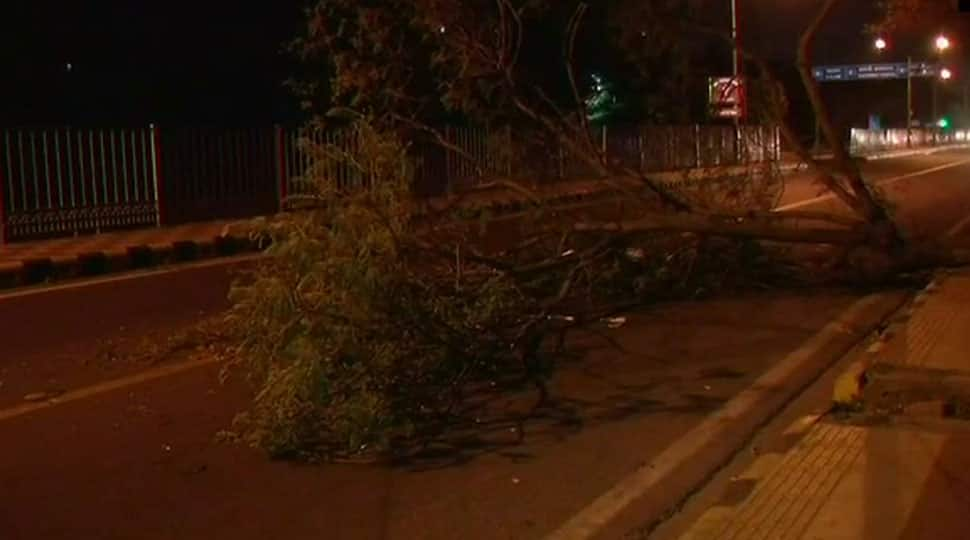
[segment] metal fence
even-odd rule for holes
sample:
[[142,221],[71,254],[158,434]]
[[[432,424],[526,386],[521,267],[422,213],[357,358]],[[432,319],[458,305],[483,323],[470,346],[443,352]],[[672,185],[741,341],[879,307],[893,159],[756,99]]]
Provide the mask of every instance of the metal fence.
[[[360,142],[351,132],[280,128],[226,129],[218,128],[166,129],[153,127],[89,130],[62,128],[0,130],[0,224],[3,241],[82,234],[108,230],[252,216],[276,212],[288,196],[307,192],[309,178],[328,177],[341,189],[352,189],[368,181],[357,167],[322,147],[353,154]],[[444,141],[414,140],[410,148],[416,166],[415,191],[427,197],[499,177],[526,178],[536,183],[600,176],[602,170],[562,144],[549,142],[512,128],[445,127],[440,133]],[[590,133],[589,144],[612,162],[646,172],[737,164],[741,162],[779,159],[780,151],[777,129],[746,125],[737,134],[732,126],[628,126],[596,129]]]
[[4,236],[8,238],[46,236],[98,231],[109,228],[137,227],[157,224],[157,134],[150,128],[133,129],[94,130],[48,129],[22,130],[3,130],[0,157],[0,176],[2,180],[2,203],[0,211],[3,215]]
[[215,219],[227,219],[269,214],[278,210],[280,178],[278,167],[277,133],[271,128],[233,129],[194,128],[162,130],[160,134],[160,175],[157,179],[160,199],[159,221],[166,224],[174,224]]
[[912,147],[929,147],[942,145],[963,144],[970,144],[970,130],[913,129],[893,129],[875,130],[852,128],[850,135],[850,152],[854,155],[862,155],[873,152],[901,149]]
[[[613,164],[621,165],[640,172],[657,172],[732,165],[781,159],[780,133],[776,128],[760,126],[709,126],[693,125],[689,126],[633,126],[603,127],[592,130],[578,149],[508,127],[497,128],[453,127],[441,129],[438,134],[443,141],[416,141],[412,148],[417,165],[416,182],[418,191],[425,195],[435,195],[460,189],[500,177],[526,180],[536,183],[595,178],[603,175],[603,168],[590,161],[603,156]],[[302,129],[284,133],[285,168],[289,178],[286,189],[287,193],[301,193],[307,181],[307,173],[313,164],[316,174],[323,174],[342,187],[362,181],[338,158],[315,153],[309,149],[324,143],[351,150],[353,137]]]

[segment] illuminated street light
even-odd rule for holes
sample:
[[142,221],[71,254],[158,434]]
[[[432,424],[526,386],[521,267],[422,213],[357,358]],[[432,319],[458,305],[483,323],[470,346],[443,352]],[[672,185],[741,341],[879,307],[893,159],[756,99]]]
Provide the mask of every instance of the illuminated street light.
[[876,50],[882,51],[886,49],[888,45],[886,41],[886,40],[881,37],[880,37],[875,40],[874,46],[875,45]]
[[937,50],[941,52],[949,49],[951,44],[949,39],[944,35],[940,35],[936,38],[935,45]]
[[940,77],[943,81],[948,80],[952,78],[952,74],[951,70],[947,68],[943,68],[940,73]]

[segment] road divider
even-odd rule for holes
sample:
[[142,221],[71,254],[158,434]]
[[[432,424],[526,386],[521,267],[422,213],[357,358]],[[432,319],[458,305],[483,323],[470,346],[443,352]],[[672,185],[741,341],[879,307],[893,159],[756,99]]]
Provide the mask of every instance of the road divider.
[[73,254],[30,258],[14,262],[0,263],[0,289],[33,286],[59,281],[88,278],[129,271],[180,264],[208,259],[229,257],[259,251],[258,246],[246,238],[234,236],[218,236],[207,240],[179,240],[167,243],[147,245],[134,245]]

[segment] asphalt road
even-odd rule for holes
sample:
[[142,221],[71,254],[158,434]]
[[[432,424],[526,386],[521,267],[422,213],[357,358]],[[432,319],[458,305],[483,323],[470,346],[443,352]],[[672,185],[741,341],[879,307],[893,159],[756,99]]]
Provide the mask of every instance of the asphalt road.
[[224,311],[229,306],[227,295],[232,280],[253,261],[253,256],[183,266],[176,270],[147,271],[45,288],[34,288],[0,293],[0,318],[3,330],[2,347],[0,355],[0,407],[21,401],[25,395],[38,392],[56,392],[119,376],[146,367],[132,362],[122,353],[150,339],[162,339],[189,328],[207,317]]
[[[238,381],[220,386],[215,364],[160,376],[145,383],[132,379],[110,388],[97,383],[166,369],[124,359],[125,345],[172,334],[224,309],[232,272],[244,263],[217,263],[167,272],[112,278],[93,284],[0,295],[0,321],[5,329],[0,368],[0,536],[3,540],[79,538],[539,538],[752,382],[774,359],[797,346],[853,300],[852,294],[776,295],[670,307],[643,315],[613,337],[624,343],[627,353],[587,342],[590,358],[581,368],[565,369],[555,389],[571,406],[527,426],[525,441],[519,441],[518,426],[499,415],[471,449],[400,468],[336,466],[306,467],[267,462],[258,452],[214,442],[213,437],[245,405],[249,389]],[[970,212],[970,153],[949,153],[866,163],[866,174],[883,181],[903,223],[920,235],[942,238]],[[790,180],[783,205],[839,209],[838,201],[822,200],[803,174]],[[71,391],[89,389],[82,397],[35,410],[22,409],[28,393]],[[970,226],[953,236],[954,243],[970,246]]]

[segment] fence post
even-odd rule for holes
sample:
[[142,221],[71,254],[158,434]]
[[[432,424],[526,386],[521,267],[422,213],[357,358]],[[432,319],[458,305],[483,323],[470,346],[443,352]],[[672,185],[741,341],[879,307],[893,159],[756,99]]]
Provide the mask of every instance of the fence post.
[[644,145],[643,142],[643,126],[638,126],[637,131],[638,154],[639,160],[639,166],[638,171],[642,174],[644,173],[645,167]]
[[505,155],[505,162],[506,176],[509,180],[512,178],[513,156],[513,148],[512,129],[511,124],[506,126],[506,143],[507,143]]
[[557,149],[557,159],[558,179],[562,181],[565,177],[565,163],[564,165],[565,158],[563,146],[561,141],[556,141]]
[[694,124],[695,162],[695,168],[700,169],[702,166],[701,143],[701,129],[699,124]]
[[166,209],[164,202],[165,195],[162,183],[161,150],[161,140],[159,127],[150,123],[151,154],[153,182],[156,210],[156,226],[160,227],[167,223]]
[[782,149],[783,143],[781,134],[781,130],[779,126],[774,126],[775,147],[776,151],[775,152],[776,160],[780,162],[783,158],[783,154]]
[[274,126],[274,140],[276,152],[274,152],[277,162],[278,184],[278,211],[282,212],[284,210],[286,198],[288,197],[288,184],[286,154],[286,134],[282,127],[278,124]]
[[[444,155],[444,179],[445,192],[448,194],[452,193],[452,185],[451,162],[452,160],[451,151],[447,146],[439,145]],[[445,141],[450,144],[451,143],[450,134],[450,128],[446,125],[443,129],[443,136]]]
[[[6,193],[8,188],[7,183],[12,180],[4,176],[3,166],[3,161],[0,159],[0,245],[4,245],[8,243],[8,226]],[[7,146],[9,143],[8,137],[4,137],[3,144],[3,153],[0,157],[7,156],[8,150]]]

